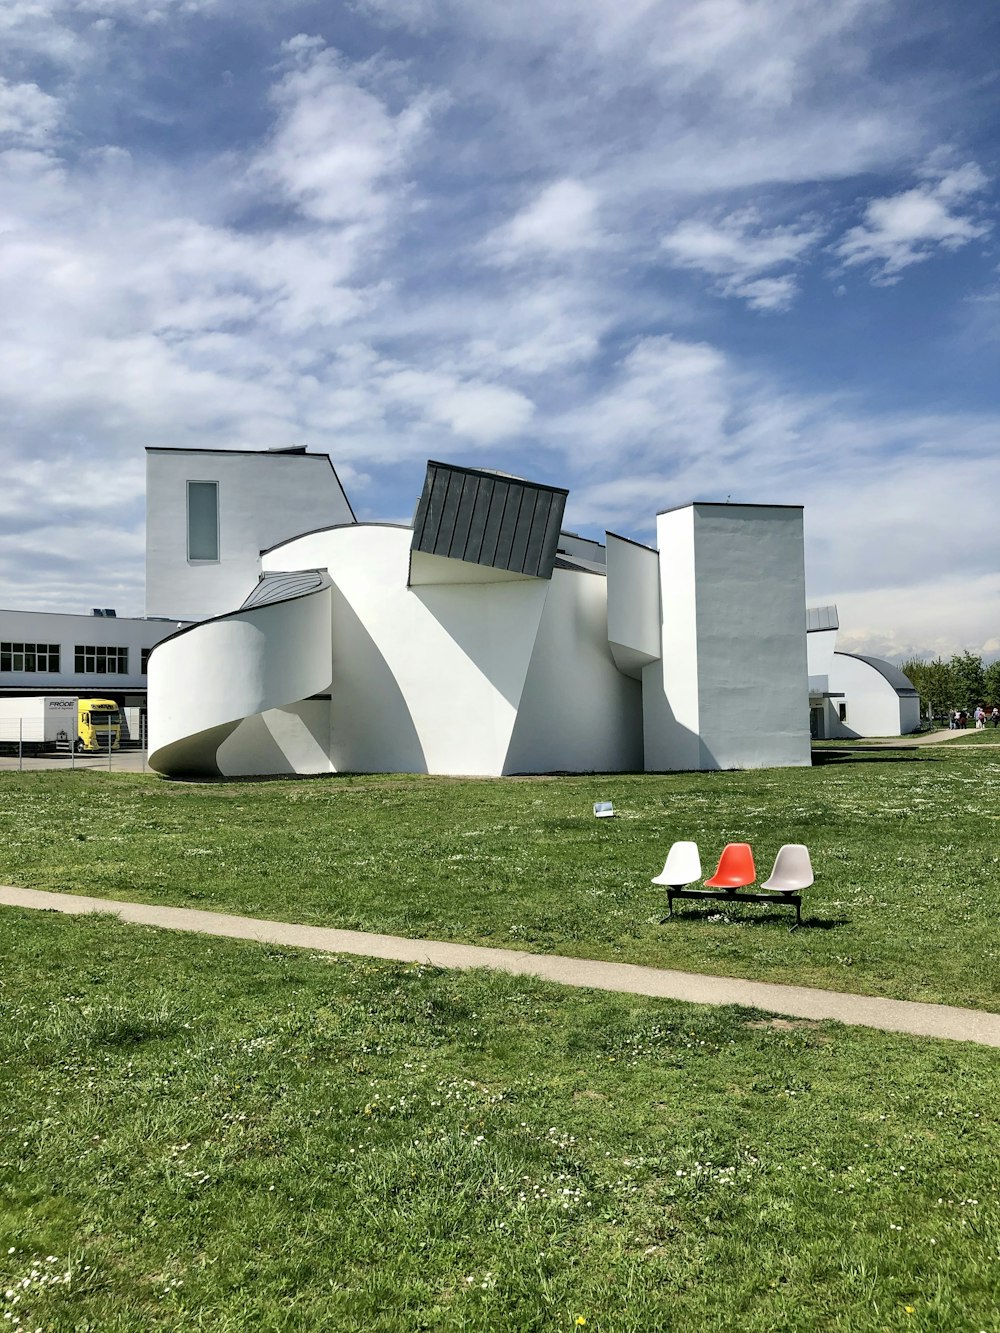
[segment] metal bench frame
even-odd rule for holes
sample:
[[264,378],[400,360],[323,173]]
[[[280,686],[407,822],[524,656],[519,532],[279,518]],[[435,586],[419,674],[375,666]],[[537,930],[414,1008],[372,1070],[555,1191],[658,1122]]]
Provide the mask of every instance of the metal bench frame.
[[668,916],[662,920],[661,925],[673,918],[673,902],[675,898],[695,900],[700,899],[728,902],[747,902],[794,906],[796,913],[796,923],[789,929],[793,931],[802,924],[801,913],[801,893],[796,891],[744,891],[717,889],[694,889],[682,887],[668,887]]

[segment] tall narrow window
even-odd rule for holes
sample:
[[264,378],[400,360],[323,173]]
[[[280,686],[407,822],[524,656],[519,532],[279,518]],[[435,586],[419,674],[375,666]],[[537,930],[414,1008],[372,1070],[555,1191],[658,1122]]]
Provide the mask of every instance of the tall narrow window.
[[219,561],[219,532],[218,483],[214,481],[187,481],[187,521],[188,559],[192,561]]

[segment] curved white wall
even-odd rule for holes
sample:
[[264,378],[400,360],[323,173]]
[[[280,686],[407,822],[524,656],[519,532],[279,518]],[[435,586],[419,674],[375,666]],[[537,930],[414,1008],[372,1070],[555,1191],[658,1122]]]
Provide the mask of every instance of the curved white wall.
[[841,723],[835,711],[840,699],[832,699],[833,709],[827,713],[827,734],[830,739],[897,736],[917,730],[920,724],[919,698],[900,697],[893,685],[874,667],[857,657],[835,652],[832,657],[829,680],[831,691],[844,696],[843,701],[846,707],[846,719]]
[[335,586],[332,596],[331,762],[337,771],[422,771],[446,774],[502,774],[548,587],[547,580],[407,587],[412,530],[385,525],[362,524],[311,534],[286,543],[262,558],[264,572],[310,568],[327,568]]
[[619,671],[607,636],[608,581],[601,575],[557,569],[553,573],[504,770],[507,774],[561,771],[634,771],[642,768],[642,695],[640,682]]
[[[322,743],[321,710],[314,706],[268,723],[268,714],[330,690],[331,591],[328,586],[307,595],[242,611],[193,627],[160,644],[151,655],[148,668],[149,764],[163,774],[197,773],[224,774],[317,771],[297,766],[306,752],[316,761],[316,746]],[[244,720],[258,717],[273,743],[255,750],[237,741],[226,747]]]

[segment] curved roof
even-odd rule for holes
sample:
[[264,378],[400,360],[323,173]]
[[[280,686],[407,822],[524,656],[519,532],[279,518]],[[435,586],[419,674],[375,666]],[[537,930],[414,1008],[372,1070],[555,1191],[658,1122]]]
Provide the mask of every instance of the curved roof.
[[833,655],[849,657],[863,662],[879,673],[896,691],[900,696],[914,696],[918,693],[909,679],[901,670],[885,660],[863,655],[838,651]]

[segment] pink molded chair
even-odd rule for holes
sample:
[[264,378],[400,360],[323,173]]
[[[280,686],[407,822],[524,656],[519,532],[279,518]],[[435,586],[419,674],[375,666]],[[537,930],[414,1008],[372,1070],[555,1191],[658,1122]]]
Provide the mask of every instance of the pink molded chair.
[[730,843],[724,848],[714,875],[704,882],[706,887],[724,889],[738,889],[752,884],[757,878],[751,846],[745,843]]

